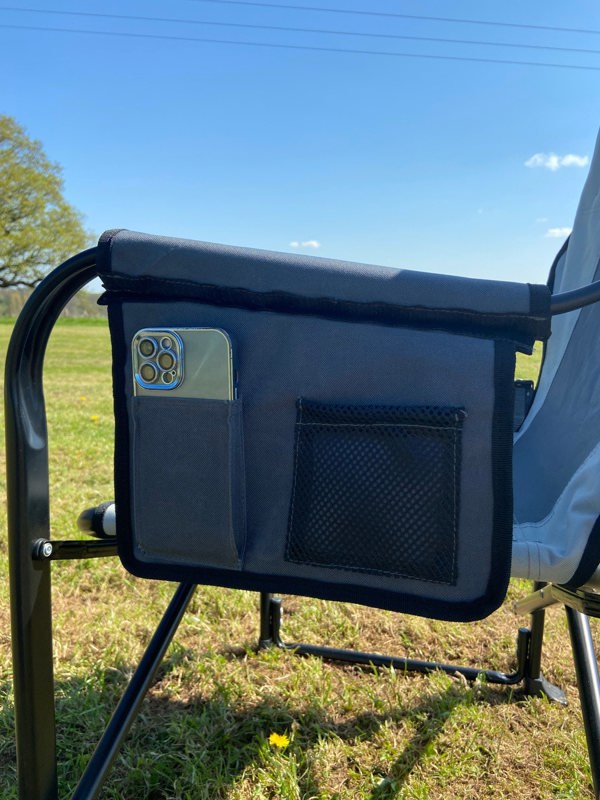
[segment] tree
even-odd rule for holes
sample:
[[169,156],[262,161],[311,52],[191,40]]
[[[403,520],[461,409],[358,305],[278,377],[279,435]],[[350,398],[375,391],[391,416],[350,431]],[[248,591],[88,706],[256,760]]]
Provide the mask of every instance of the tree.
[[90,237],[83,227],[81,215],[63,197],[62,169],[59,165],[48,160],[40,142],[29,138],[25,130],[10,116],[0,114],[0,287],[34,287],[49,269],[88,246]]

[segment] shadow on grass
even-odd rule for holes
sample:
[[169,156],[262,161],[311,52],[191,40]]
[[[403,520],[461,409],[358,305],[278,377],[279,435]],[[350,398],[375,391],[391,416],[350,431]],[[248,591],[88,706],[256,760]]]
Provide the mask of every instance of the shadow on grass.
[[465,703],[466,699],[465,693],[457,692],[453,686],[449,689],[430,698],[414,715],[417,721],[415,732],[389,771],[386,777],[370,796],[369,800],[391,800],[396,797],[414,769],[431,748],[436,739],[440,736],[445,724],[452,714],[456,707]]
[[[284,797],[321,798],[328,796],[320,783],[321,772],[315,766],[315,748],[324,741],[339,741],[343,746],[374,740],[381,727],[389,723],[406,725],[413,732],[392,766],[377,770],[383,781],[369,796],[369,800],[390,800],[398,796],[415,767],[428,753],[457,706],[473,703],[473,690],[455,681],[416,704],[347,716],[341,722],[330,713],[328,704],[316,702],[299,707],[270,696],[254,704],[237,703],[225,688],[218,687],[206,698],[198,690],[187,701],[151,692],[142,705],[141,712],[107,778],[102,797],[166,800],[177,797],[225,798],[247,768],[263,769],[267,781],[276,779],[272,773],[295,761],[294,794],[272,795]],[[119,665],[112,669],[99,670],[88,679],[73,678],[56,684],[60,797],[70,796],[124,688],[124,676],[130,672],[130,665]],[[509,703],[510,693],[483,686],[483,703]],[[5,702],[0,710],[0,731],[6,735],[14,723],[11,705]],[[0,748],[4,774],[14,773],[14,746]],[[291,734],[291,742],[284,750],[278,751],[268,741],[270,733]],[[0,796],[17,797],[8,791],[0,780]],[[169,658],[160,670],[163,676],[170,672]],[[9,686],[2,686],[2,697],[7,698]]]

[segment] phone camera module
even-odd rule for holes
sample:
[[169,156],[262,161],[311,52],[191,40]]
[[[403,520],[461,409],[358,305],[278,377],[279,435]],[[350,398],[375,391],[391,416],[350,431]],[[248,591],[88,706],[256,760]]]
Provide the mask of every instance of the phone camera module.
[[145,337],[140,340],[138,344],[138,349],[141,355],[146,358],[151,357],[156,352],[157,346],[156,342],[153,338],[149,337]]
[[184,348],[183,341],[175,330],[161,327],[141,329],[135,334],[132,343],[132,358],[134,374],[134,392],[139,393],[140,389],[147,393],[151,391],[164,392],[174,390],[183,382],[184,372]]

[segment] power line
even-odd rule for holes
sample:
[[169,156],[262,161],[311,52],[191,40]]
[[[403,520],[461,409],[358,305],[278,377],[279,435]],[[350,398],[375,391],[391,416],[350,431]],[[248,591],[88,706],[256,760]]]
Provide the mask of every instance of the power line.
[[541,30],[560,32],[590,34],[600,34],[600,30],[592,29],[584,29],[531,24],[461,18],[430,16],[409,14],[394,12],[384,12],[309,6],[263,2],[256,0],[190,0],[194,2],[208,2],[218,4],[264,7],[278,9],[300,10],[376,17],[410,19],[465,24],[483,25],[524,29]]
[[100,12],[66,11],[49,9],[27,8],[8,6],[0,6],[0,11],[22,11],[30,13],[126,20],[131,21],[154,22],[194,25],[209,25],[223,27],[283,32],[306,33],[377,39],[386,39],[494,47],[506,47],[522,49],[577,53],[599,55],[600,50],[595,49],[566,47],[521,43],[499,42],[463,39],[383,33],[360,32],[332,29],[310,28],[291,26],[261,25],[257,24],[178,18],[131,15],[113,14]]
[[600,71],[600,66],[594,66],[523,61],[508,59],[495,59],[476,57],[410,53],[394,51],[386,51],[291,44],[243,41],[219,39],[208,37],[195,37],[96,30],[22,25],[14,24],[0,24],[0,28],[6,29],[75,34],[125,38],[219,44],[251,47],[348,54],[420,59],[443,61],[482,63],[590,71]]

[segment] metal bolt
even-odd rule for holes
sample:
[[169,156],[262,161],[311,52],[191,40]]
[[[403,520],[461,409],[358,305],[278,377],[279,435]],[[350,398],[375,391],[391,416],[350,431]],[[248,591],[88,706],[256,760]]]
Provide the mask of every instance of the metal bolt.
[[50,558],[53,552],[53,546],[51,542],[47,541],[42,544],[41,553],[42,557],[46,558]]

